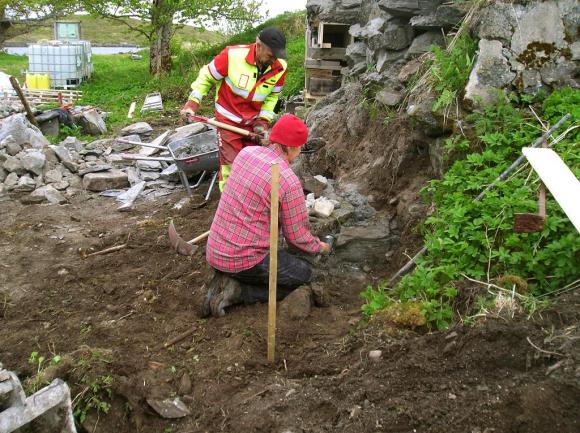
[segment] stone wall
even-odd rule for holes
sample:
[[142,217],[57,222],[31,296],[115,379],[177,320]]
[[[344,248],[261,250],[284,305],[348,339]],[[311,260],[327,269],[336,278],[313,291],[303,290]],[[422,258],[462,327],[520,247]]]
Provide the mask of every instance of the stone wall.
[[[478,56],[465,92],[466,99],[470,104],[476,101],[492,102],[497,88],[536,94],[540,90],[549,92],[553,88],[567,85],[579,87],[580,35],[580,3],[576,0],[540,0],[478,2],[483,6],[476,12],[470,32],[479,42]],[[476,1],[448,2],[441,0],[308,0],[307,14],[309,23],[321,21],[351,24],[349,31],[355,41],[347,47],[346,58],[349,65],[342,70],[343,85],[352,81],[383,86],[385,91],[380,97],[383,104],[393,106],[401,102],[400,93],[409,79],[419,68],[420,62],[416,60],[421,54],[428,52],[432,44],[445,45],[446,36],[453,32]]]

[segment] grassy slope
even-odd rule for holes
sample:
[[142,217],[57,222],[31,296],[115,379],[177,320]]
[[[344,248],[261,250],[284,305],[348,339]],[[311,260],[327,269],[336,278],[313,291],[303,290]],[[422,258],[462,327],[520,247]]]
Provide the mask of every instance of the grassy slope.
[[[68,17],[62,20],[81,21],[81,30],[83,39],[88,40],[94,45],[104,45],[126,44],[142,46],[147,46],[148,42],[144,36],[136,32],[131,31],[123,24],[114,20],[98,18],[93,18],[89,16],[78,15]],[[219,43],[223,40],[223,36],[215,32],[189,26],[186,26],[177,30],[176,36],[179,40],[186,41],[198,41],[211,44]],[[29,43],[44,39],[53,39],[53,28],[51,23],[49,26],[36,29],[31,32],[8,41],[11,43]],[[139,20],[129,20],[134,25],[139,25]]]
[[[85,96],[80,103],[99,107],[110,113],[108,122],[111,127],[117,128],[141,119],[139,112],[146,94],[155,91],[160,91],[162,95],[166,114],[177,117],[177,110],[186,102],[190,84],[196,77],[201,65],[206,63],[226,45],[252,42],[260,30],[265,26],[274,25],[284,30],[288,38],[289,70],[283,94],[287,96],[297,93],[303,88],[304,76],[303,64],[304,52],[304,13],[287,13],[269,20],[256,28],[235,36],[218,45],[190,51],[181,49],[174,55],[174,66],[172,72],[161,79],[152,79],[148,73],[148,58],[145,54],[141,60],[130,60],[130,56],[125,54],[103,56],[93,55],[94,73],[92,79],[81,86]],[[23,56],[14,56],[0,53],[0,70],[13,74],[19,75],[19,71],[27,68],[27,58]],[[137,109],[133,120],[125,118],[131,101],[137,101]],[[212,109],[211,96],[207,96],[203,106],[206,113],[210,113]],[[150,114],[147,116],[158,116],[158,114]]]

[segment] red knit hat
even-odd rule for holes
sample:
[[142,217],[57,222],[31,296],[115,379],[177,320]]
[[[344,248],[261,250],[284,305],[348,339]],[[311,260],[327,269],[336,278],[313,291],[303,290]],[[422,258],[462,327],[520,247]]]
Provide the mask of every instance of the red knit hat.
[[304,122],[293,114],[285,114],[276,122],[269,135],[269,139],[273,142],[289,147],[298,147],[302,146],[306,143],[308,136],[308,131]]

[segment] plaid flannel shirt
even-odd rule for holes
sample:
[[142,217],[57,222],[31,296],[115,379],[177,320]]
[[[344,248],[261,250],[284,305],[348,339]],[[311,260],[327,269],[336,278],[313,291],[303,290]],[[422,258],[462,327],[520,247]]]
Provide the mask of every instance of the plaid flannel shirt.
[[276,147],[251,146],[243,149],[236,158],[232,166],[232,170],[224,189],[209,234],[206,251],[206,259],[211,266],[223,272],[234,273],[249,269],[262,261],[269,251],[271,179],[271,164],[280,163],[279,211],[279,223],[286,241],[299,249],[314,255],[321,251],[320,240],[311,233],[306,205],[301,184],[295,173],[291,169],[282,152]]

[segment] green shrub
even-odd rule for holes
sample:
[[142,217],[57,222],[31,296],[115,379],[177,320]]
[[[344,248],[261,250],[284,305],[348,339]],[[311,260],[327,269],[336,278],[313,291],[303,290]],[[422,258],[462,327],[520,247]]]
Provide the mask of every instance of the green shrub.
[[434,44],[431,48],[434,57],[430,66],[429,70],[431,78],[431,87],[439,95],[433,107],[434,111],[447,107],[452,104],[458,94],[464,87],[468,79],[473,64],[477,44],[469,35],[466,31],[457,38],[452,49],[448,51]]
[[[435,204],[437,210],[420,226],[428,252],[420,258],[414,272],[406,276],[392,289],[391,296],[402,301],[419,300],[423,302],[424,313],[432,326],[440,329],[447,327],[453,317],[451,305],[458,293],[455,288],[466,276],[487,282],[507,274],[526,280],[531,296],[549,293],[568,284],[578,277],[576,270],[580,262],[580,239],[575,229],[554,199],[548,198],[546,227],[539,233],[514,233],[513,228],[514,213],[537,213],[538,176],[528,167],[522,167],[477,202],[472,200],[521,154],[521,148],[532,144],[542,133],[534,116],[527,111],[516,107],[520,102],[519,98],[503,98],[499,104],[469,116],[466,121],[476,127],[478,142],[469,143],[464,137],[451,137],[446,143],[448,152],[464,152],[468,149],[479,149],[454,163],[441,180],[432,180],[423,192],[426,198]],[[568,111],[573,117],[553,137],[580,119],[580,91],[566,88],[554,92],[535,108],[541,118],[553,125]],[[576,128],[555,146],[555,150],[576,175],[580,178],[579,132]],[[370,310],[367,304],[362,310]]]

